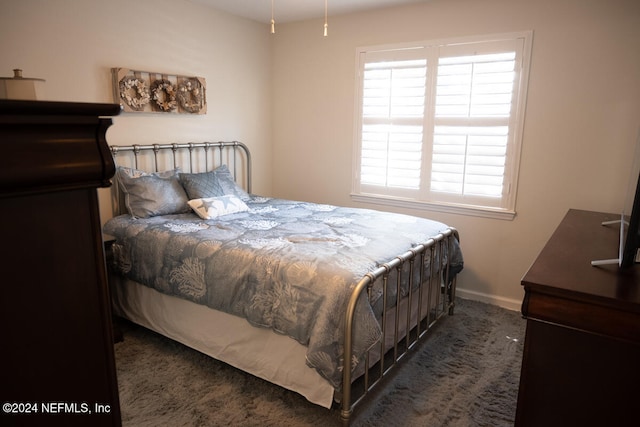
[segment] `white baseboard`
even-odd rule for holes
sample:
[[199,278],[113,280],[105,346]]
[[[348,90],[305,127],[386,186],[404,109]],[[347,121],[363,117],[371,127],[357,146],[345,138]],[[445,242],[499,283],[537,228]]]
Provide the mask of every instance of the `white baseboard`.
[[459,288],[456,288],[456,295],[461,298],[479,301],[490,304],[495,305],[514,311],[520,311],[522,302],[523,301],[514,299],[501,297],[474,291],[467,290]]

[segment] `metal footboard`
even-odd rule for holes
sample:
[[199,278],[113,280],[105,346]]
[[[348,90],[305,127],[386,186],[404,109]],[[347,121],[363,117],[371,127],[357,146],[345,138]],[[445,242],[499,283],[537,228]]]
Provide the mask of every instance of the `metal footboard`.
[[[456,278],[451,276],[450,265],[454,241],[459,239],[458,231],[454,228],[450,228],[444,232],[400,255],[364,276],[356,286],[350,298],[345,315],[343,378],[343,385],[340,415],[344,425],[348,425],[354,408],[391,370],[425,335],[440,318],[446,314],[454,314]],[[370,360],[371,350],[365,355],[363,376],[358,380],[362,382],[360,396],[354,399],[352,366],[354,319],[357,302],[364,291],[370,299],[374,283],[381,279],[383,292],[382,336],[375,361]],[[399,307],[401,302],[400,289],[403,278],[407,273],[408,289],[406,299],[406,318],[401,318]],[[388,309],[389,286],[395,286],[395,304],[391,304],[392,310]],[[386,340],[390,333],[394,337],[390,349]],[[412,312],[415,303],[417,314],[413,320]],[[430,277],[424,277],[427,265]],[[403,321],[403,334],[399,331]],[[415,268],[420,268],[416,275]],[[416,276],[419,282],[415,284]]]

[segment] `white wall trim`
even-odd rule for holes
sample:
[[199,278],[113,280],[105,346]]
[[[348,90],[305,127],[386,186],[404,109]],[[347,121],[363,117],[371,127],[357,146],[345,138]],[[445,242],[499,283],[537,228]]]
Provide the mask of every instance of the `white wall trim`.
[[465,299],[475,300],[494,305],[510,310],[520,312],[522,303],[522,301],[514,299],[502,297],[474,291],[456,288],[456,296]]
[[351,199],[357,202],[374,204],[397,207],[448,213],[503,220],[513,220],[516,215],[516,211],[503,210],[498,208],[494,209],[476,206],[426,202],[400,198],[398,197],[351,193]]

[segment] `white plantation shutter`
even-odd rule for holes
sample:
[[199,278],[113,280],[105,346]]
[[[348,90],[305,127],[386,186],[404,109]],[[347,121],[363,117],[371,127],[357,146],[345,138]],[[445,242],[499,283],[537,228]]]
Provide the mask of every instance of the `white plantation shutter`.
[[[438,71],[436,87],[431,187],[431,191],[444,193],[442,200],[469,200],[473,203],[479,203],[478,198],[484,197],[483,205],[500,206],[502,197],[509,187],[505,185],[505,172],[508,150],[510,117],[514,98],[514,83],[516,72],[516,50],[510,43],[482,43],[480,47],[474,44],[452,49],[442,48],[438,64]],[[475,53],[478,47],[499,50],[499,52]]]
[[421,180],[421,169],[426,79],[426,59],[404,59],[388,61],[369,62],[364,65],[363,82],[362,122],[361,183],[396,188],[419,189]]
[[361,83],[358,102],[361,109],[357,132],[356,178],[354,182],[354,196],[389,197],[422,203],[514,212],[515,190],[527,71],[523,58],[530,53],[530,33],[518,33],[483,41],[457,41],[450,43],[425,43],[418,46],[364,50],[359,53],[359,78]]
[[422,126],[403,125],[365,124],[363,127],[361,169],[361,179],[363,183],[391,187],[418,189],[420,185],[420,179],[422,140]]
[[469,127],[465,126],[435,126],[434,135],[431,181],[431,190],[435,192],[441,192],[459,195],[472,195],[496,198],[502,196],[504,180],[508,126]]

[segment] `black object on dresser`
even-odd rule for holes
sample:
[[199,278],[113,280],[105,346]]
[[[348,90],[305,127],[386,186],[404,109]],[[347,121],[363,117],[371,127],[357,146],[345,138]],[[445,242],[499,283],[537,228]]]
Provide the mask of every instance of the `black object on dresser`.
[[3,362],[0,377],[1,425],[120,426],[121,422],[114,355],[112,323],[98,203],[97,187],[108,187],[116,169],[105,138],[112,116],[119,114],[120,105],[102,104],[1,100],[0,105],[0,235],[2,247],[0,259],[2,290],[0,306]]
[[593,267],[590,261],[614,257],[618,252],[619,226],[602,226],[601,222],[619,219],[620,215],[578,210],[570,210],[522,280],[525,291],[522,312],[527,321],[527,325],[516,417],[516,426],[636,426],[639,418],[637,406],[640,398],[640,264],[621,271],[616,265]]

